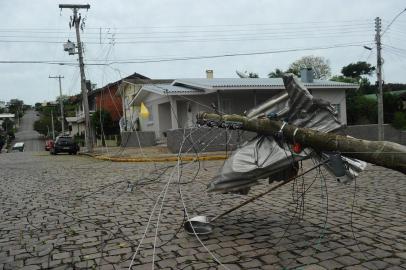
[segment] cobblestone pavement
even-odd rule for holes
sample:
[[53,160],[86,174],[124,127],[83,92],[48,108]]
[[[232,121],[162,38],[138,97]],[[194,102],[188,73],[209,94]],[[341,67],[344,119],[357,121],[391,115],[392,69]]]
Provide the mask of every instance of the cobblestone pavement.
[[[224,195],[204,193],[206,184],[222,163],[217,161],[190,164],[174,170],[170,163],[151,164],[115,163],[100,161],[85,157],[64,155],[52,156],[44,152],[31,153],[14,153],[0,156],[0,269],[128,269],[134,257],[133,269],[151,269],[153,263],[156,269],[381,269],[406,269],[406,180],[404,175],[372,165],[356,180],[356,195],[353,183],[342,186],[326,175],[326,182],[317,171],[308,175],[296,183],[288,185],[216,221],[213,233],[198,239],[185,233],[181,227],[184,216],[183,200],[189,216],[203,214],[212,217],[244,200],[248,196],[228,194]],[[249,196],[263,191],[269,185],[264,181],[250,192]],[[298,192],[309,188],[301,198]],[[132,190],[128,186],[128,181],[135,183]]]

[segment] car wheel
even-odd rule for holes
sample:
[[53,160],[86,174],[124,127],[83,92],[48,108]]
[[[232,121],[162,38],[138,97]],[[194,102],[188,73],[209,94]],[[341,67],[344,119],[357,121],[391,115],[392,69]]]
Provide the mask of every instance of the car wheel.
[[72,154],[77,155],[77,152],[76,151]]

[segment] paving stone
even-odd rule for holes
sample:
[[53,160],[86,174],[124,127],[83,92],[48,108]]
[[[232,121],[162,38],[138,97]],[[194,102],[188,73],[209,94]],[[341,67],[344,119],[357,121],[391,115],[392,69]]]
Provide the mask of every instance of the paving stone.
[[302,269],[305,270],[325,270],[329,268],[325,268],[319,265],[314,265],[314,264],[312,265],[308,265],[303,267]]
[[22,270],[34,270],[41,269],[40,266],[36,265],[29,265],[25,266],[19,269]]
[[309,257],[302,257],[297,259],[297,263],[298,262],[304,265],[314,264],[318,262],[319,260],[313,257],[307,256]]
[[343,256],[339,257],[336,257],[335,260],[344,265],[347,266],[359,264],[360,262],[359,260],[353,257],[349,256]]
[[383,261],[382,261],[374,260],[376,261],[371,261],[363,263],[362,265],[365,266],[370,269],[384,269],[388,267],[388,263],[387,263]]
[[[11,270],[27,267],[46,269],[56,269],[89,268],[100,265],[100,269],[128,269],[133,253],[143,235],[154,204],[170,175],[170,170],[159,176],[166,164],[105,163],[88,158],[66,155],[54,156],[24,152],[17,155],[0,155],[0,165],[2,176],[0,180],[0,216],[0,269]],[[357,179],[357,202],[353,210],[353,225],[351,229],[348,214],[354,186],[334,185],[329,186],[329,218],[324,225],[325,209],[321,208],[320,184],[316,183],[307,192],[304,220],[290,219],[296,206],[292,199],[291,186],[282,187],[271,196],[263,197],[248,207],[236,212],[220,222],[211,235],[201,237],[201,241],[225,264],[231,269],[393,269],[406,268],[406,241],[403,236],[406,232],[406,217],[402,211],[406,198],[402,192],[406,187],[403,174],[370,165]],[[183,220],[183,208],[179,201],[178,184],[170,184],[168,189],[160,220],[155,253],[155,269],[218,269],[218,266],[196,238],[178,230]],[[214,209],[220,213],[245,200],[246,196],[231,194],[218,194],[202,192],[221,166],[222,161],[206,161],[207,170],[199,170],[197,164],[191,163],[190,167],[183,166],[182,177],[191,179],[198,170],[196,181],[182,185],[183,195],[191,215],[193,211],[208,213]],[[155,215],[135,258],[135,269],[151,269],[156,219]],[[23,249],[24,244],[30,249],[34,246],[55,246],[54,250],[47,256],[34,257]],[[144,177],[159,179],[137,187],[131,192],[125,192],[128,184],[119,181],[132,179],[136,181]],[[253,196],[270,187],[267,182],[261,180],[259,185],[251,188],[249,196]],[[305,183],[311,183],[315,174],[305,176]],[[328,183],[336,183],[333,178],[326,175]]]
[[276,256],[271,254],[267,254],[269,255],[261,256],[260,258],[264,263],[269,264],[277,263],[280,259]]
[[318,253],[313,256],[317,258],[320,260],[327,260],[338,256],[335,253],[331,252],[320,252],[322,253]]
[[318,264],[328,269],[341,269],[343,268],[343,264],[340,263],[334,260],[325,260],[321,262]]
[[172,259],[165,259],[167,260],[162,260],[157,262],[157,264],[158,264],[160,268],[164,268],[166,267],[173,268],[177,265],[177,261]]
[[261,261],[260,261],[256,259],[251,259],[251,260],[247,262],[243,262],[239,264],[243,267],[243,269],[255,268],[259,268],[262,264]]
[[69,258],[70,257],[70,253],[68,252],[64,252],[60,253],[53,254],[53,256],[52,256],[54,260]]

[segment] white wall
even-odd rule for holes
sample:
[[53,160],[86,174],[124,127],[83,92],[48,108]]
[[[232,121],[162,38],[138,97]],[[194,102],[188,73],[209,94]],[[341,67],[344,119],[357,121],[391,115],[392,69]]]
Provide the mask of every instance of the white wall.
[[125,85],[124,83],[124,91],[123,89],[124,96],[123,101],[124,110],[124,114],[129,121],[132,122],[134,121],[133,116],[138,114],[135,113],[135,111],[139,111],[138,110],[136,106],[130,106],[128,105],[132,100],[140,89],[142,85],[138,85],[130,84],[126,83]]
[[148,119],[140,119],[141,131],[154,131],[156,134],[157,138],[161,138],[160,129],[160,122],[158,109],[158,105],[164,103],[169,102],[169,101],[168,97],[159,95],[154,93],[149,93],[146,97],[143,102],[146,107],[148,108],[150,114],[150,118]]
[[332,105],[337,104],[339,104],[340,110],[339,121],[340,119],[341,124],[345,125],[347,124],[346,103],[346,99],[345,90],[343,89],[312,89],[311,91],[313,96],[316,98],[320,98],[330,102]]

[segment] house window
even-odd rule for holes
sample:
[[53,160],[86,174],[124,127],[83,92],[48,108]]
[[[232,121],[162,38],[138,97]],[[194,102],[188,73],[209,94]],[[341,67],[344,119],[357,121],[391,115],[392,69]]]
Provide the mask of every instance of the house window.
[[332,104],[332,105],[337,113],[337,116],[339,120],[341,117],[341,111],[340,104]]

